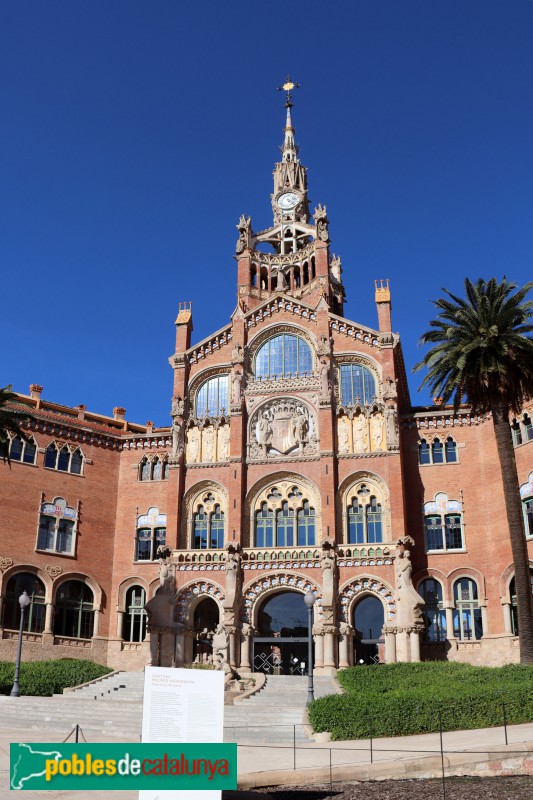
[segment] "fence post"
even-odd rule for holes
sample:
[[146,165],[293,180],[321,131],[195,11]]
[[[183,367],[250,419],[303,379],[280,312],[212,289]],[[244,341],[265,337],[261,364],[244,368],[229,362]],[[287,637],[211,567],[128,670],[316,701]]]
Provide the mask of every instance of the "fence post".
[[369,716],[369,734],[370,756],[370,761],[372,765],[373,763],[373,731],[372,718],[373,717]]
[[296,726],[294,723],[293,728],[293,770],[296,771]]
[[332,774],[332,751],[330,747],[329,750],[329,763],[330,783],[330,793],[331,795],[333,791]]
[[75,743],[79,743],[79,724],[76,724],[75,729]]
[[442,776],[443,796],[443,800],[446,800],[445,774],[444,754],[443,745],[443,730],[442,715],[440,709],[438,712],[439,724],[440,744],[441,758]]
[[507,725],[506,710],[506,706],[504,702],[502,702],[503,720],[504,728],[505,740],[505,744],[508,745],[508,738]]

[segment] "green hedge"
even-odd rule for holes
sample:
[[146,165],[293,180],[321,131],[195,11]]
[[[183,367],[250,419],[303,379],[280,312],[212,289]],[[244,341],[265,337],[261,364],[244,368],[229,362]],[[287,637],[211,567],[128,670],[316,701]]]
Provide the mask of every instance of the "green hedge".
[[350,668],[339,673],[339,680],[346,693],[322,698],[314,702],[309,709],[310,722],[316,732],[330,731],[334,740],[368,738],[370,734],[380,737],[435,732],[439,730],[439,711],[444,731],[490,727],[503,724],[503,703],[508,723],[517,723],[533,721],[533,667],[510,665],[499,668],[478,668],[463,664],[432,662],[416,664],[397,664]]
[[[60,659],[47,661],[23,662],[21,666],[19,682],[21,695],[40,696],[50,696],[56,693],[61,693],[64,688],[75,686],[102,676],[112,671],[110,668],[86,660],[70,659]],[[12,662],[0,662],[0,694],[9,695],[13,686],[14,676],[14,666]]]

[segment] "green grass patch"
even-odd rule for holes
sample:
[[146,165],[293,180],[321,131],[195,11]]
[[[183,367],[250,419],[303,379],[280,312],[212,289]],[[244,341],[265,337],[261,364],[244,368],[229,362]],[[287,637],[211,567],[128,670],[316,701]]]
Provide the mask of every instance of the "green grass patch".
[[328,696],[313,702],[309,708],[310,722],[316,732],[330,731],[334,740],[406,735],[439,731],[439,713],[444,731],[491,727],[503,724],[503,704],[509,725],[533,721],[533,666],[509,665],[502,667],[474,667],[464,664],[441,662],[427,662],[413,664],[404,663],[353,667],[339,672],[338,678],[346,694]]
[[[112,671],[110,668],[87,660],[69,659],[59,659],[46,661],[22,662],[19,681],[21,695],[40,696],[50,696],[56,693],[61,693],[64,688],[75,686],[100,677]],[[14,663],[2,661],[0,665],[0,694],[9,695],[13,686],[14,676]]]

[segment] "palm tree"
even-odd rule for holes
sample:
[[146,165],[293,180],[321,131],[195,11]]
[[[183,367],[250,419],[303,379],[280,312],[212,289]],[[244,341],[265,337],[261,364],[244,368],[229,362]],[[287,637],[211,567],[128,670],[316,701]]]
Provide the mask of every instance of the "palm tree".
[[9,451],[10,449],[10,440],[9,433],[16,436],[20,436],[24,441],[28,441],[28,436],[20,429],[20,424],[32,416],[28,411],[20,410],[16,410],[10,407],[13,402],[18,400],[18,396],[12,392],[12,386],[9,385],[0,389],[0,458],[5,462],[10,463]]
[[415,367],[414,372],[427,366],[428,372],[421,386],[428,385],[431,391],[445,402],[452,398],[455,411],[464,400],[470,404],[473,413],[484,414],[491,411],[502,478],[507,520],[514,564],[521,662],[533,664],[533,610],[530,569],[524,530],[518,478],[509,416],[522,410],[525,399],[533,397],[533,340],[530,335],[533,330],[533,301],[524,301],[533,284],[529,283],[514,293],[517,287],[504,278],[500,284],[494,277],[487,281],[480,279],[475,283],[465,279],[466,299],[462,299],[443,289],[447,296],[433,302],[440,313],[430,323],[431,329],[422,336],[421,343],[434,345]]

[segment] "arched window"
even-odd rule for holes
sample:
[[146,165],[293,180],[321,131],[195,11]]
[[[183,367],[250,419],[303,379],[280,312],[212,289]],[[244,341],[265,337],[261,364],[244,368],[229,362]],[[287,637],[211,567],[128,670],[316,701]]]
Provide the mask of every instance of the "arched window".
[[255,360],[255,374],[257,378],[284,378],[313,373],[313,357],[310,346],[300,337],[292,334],[281,334],[270,339],[259,348]]
[[162,479],[164,480],[168,479],[169,473],[169,466],[168,459],[165,458],[163,461],[163,468]]
[[382,506],[367,484],[362,483],[351,496],[347,508],[347,539],[349,544],[371,544],[382,543],[384,539]]
[[[510,583],[509,590],[510,595],[511,599],[511,624],[513,635],[518,636],[518,619],[517,606],[516,589],[515,578],[513,577]],[[531,590],[533,596],[533,570],[530,569]]]
[[316,512],[310,501],[305,497],[302,489],[297,486],[282,487],[272,486],[261,494],[266,500],[259,500],[258,509],[255,514],[255,547],[293,547],[297,545],[314,545],[315,541]]
[[343,405],[348,406],[359,404],[370,404],[376,395],[376,382],[373,373],[366,367],[360,364],[340,364],[341,400]]
[[146,634],[146,615],[145,608],[146,597],[145,590],[140,586],[132,586],[127,590],[125,607],[126,609],[123,624],[123,637],[124,641],[135,642],[140,642],[144,641]]
[[314,508],[310,507],[309,501],[305,500],[303,503],[303,508],[298,511],[297,523],[298,525],[298,546],[315,546],[315,512]]
[[3,627],[10,630],[18,630],[20,626],[20,609],[19,598],[25,590],[30,601],[25,613],[24,630],[33,633],[40,633],[44,630],[45,612],[45,587],[41,580],[31,573],[18,573],[10,578],[7,584],[4,606]]
[[446,638],[446,613],[444,608],[442,588],[441,584],[436,580],[432,578],[426,578],[418,587],[419,594],[424,598],[425,604],[423,611],[424,622],[425,626],[425,642],[443,642]]
[[60,471],[64,471],[68,472],[70,463],[70,452],[67,444],[61,448],[58,455],[57,468]]
[[59,449],[53,441],[47,448],[45,454],[45,467],[48,468],[80,475],[82,474],[83,464],[83,456],[79,448],[72,451],[66,443]]
[[446,463],[457,463],[457,444],[451,437],[447,437],[445,444],[445,457]]
[[478,590],[475,581],[469,578],[462,578],[454,583],[454,607],[453,614],[454,636],[459,640],[481,639],[483,635],[483,631],[481,611],[478,601]]
[[515,419],[511,426],[513,442],[515,446],[521,445],[523,440],[522,439],[522,431],[519,422]]
[[440,464],[444,463],[444,449],[441,441],[437,438],[435,438],[432,444],[432,460],[433,464]]
[[23,452],[23,441],[20,436],[16,436],[11,440],[10,453],[10,459],[13,461],[21,461]]
[[74,474],[81,474],[82,470],[83,459],[80,451],[77,448],[72,454],[71,458],[70,467],[70,472]]
[[526,442],[533,440],[533,425],[530,417],[528,414],[524,414],[523,420],[524,432],[524,437],[523,437]]
[[273,547],[274,515],[273,511],[269,509],[267,503],[263,502],[259,511],[256,512],[256,526],[255,547]]
[[166,543],[166,514],[160,514],[158,507],[151,507],[146,514],[139,516],[137,520],[135,556],[135,561],[152,561],[158,559],[158,549],[164,547]]
[[54,443],[51,443],[47,448],[45,454],[45,467],[55,469],[57,460],[57,449]]
[[161,480],[162,474],[162,464],[159,458],[156,456],[152,462],[152,480]]
[[222,495],[214,487],[213,490],[202,493],[193,504],[191,545],[193,549],[220,549],[224,548],[225,528],[225,516],[222,506]]
[[526,538],[533,538],[533,498],[528,498],[523,500],[523,506],[524,518],[525,526]]
[[449,500],[445,493],[438,493],[434,501],[426,503],[424,507],[426,542],[426,550],[439,552],[460,550],[464,548],[461,504],[457,501]]
[[51,503],[42,503],[40,511],[37,550],[47,551],[69,555],[74,555],[77,517],[76,509],[68,506],[64,498],[58,497]]
[[287,502],[282,502],[282,508],[277,512],[276,529],[277,534],[276,539],[276,546],[289,547],[294,546],[294,529],[295,527],[294,510],[290,508]]
[[204,382],[198,390],[196,397],[196,417],[207,416],[221,416],[227,412],[229,407],[228,400],[228,374],[214,377]]
[[431,464],[431,454],[430,447],[426,440],[422,440],[419,445],[419,464]]
[[93,594],[89,586],[79,580],[71,580],[61,584],[57,592],[55,605],[54,628],[54,635],[84,639],[90,639],[93,634],[94,615],[93,604]]

